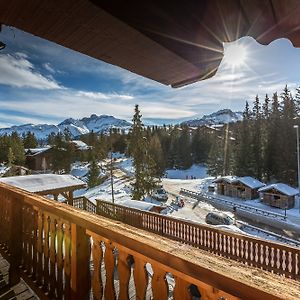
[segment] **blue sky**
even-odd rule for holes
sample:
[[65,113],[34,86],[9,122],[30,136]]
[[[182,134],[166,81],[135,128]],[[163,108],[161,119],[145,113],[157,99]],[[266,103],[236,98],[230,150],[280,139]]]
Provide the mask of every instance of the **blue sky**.
[[[0,35],[0,40],[7,44],[6,48],[0,52],[0,127],[30,123],[58,123],[69,117],[79,118],[93,114],[106,114],[130,120],[133,113],[134,104],[139,104],[145,121],[157,123],[170,123],[202,116],[224,108],[230,108],[234,110],[243,110],[246,99],[252,103],[256,94],[263,98],[266,93],[271,94],[276,91],[281,92],[286,83],[293,92],[300,84],[300,49],[295,49],[288,40],[283,39],[275,41],[267,46],[261,45],[251,38],[245,37],[234,43],[225,45],[225,56],[217,73],[213,78],[178,89],[173,89],[114,66],[102,62],[13,28],[4,27]],[[226,60],[230,55],[232,61],[232,45],[238,45],[246,50],[246,54],[241,65],[235,67]]]

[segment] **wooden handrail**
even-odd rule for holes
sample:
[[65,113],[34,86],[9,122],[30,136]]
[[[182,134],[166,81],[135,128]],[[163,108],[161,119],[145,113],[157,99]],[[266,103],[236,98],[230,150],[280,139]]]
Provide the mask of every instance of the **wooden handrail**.
[[119,221],[124,222],[132,226],[152,232],[193,246],[250,265],[272,272],[286,276],[293,279],[300,279],[300,249],[289,245],[264,240],[246,235],[215,228],[216,227],[183,220],[155,213],[127,207],[102,200],[97,200],[97,214]]
[[120,299],[138,298],[143,299],[153,297],[158,300],[168,299],[191,299],[192,283],[203,297],[214,299],[224,298],[229,300],[246,299],[297,299],[300,287],[299,282],[287,279],[213,254],[139,229],[51,200],[0,183],[0,251],[10,263],[10,274],[15,276],[15,280],[21,276],[34,290],[42,298],[71,299],[89,299],[92,293],[94,299],[115,299],[117,294]]

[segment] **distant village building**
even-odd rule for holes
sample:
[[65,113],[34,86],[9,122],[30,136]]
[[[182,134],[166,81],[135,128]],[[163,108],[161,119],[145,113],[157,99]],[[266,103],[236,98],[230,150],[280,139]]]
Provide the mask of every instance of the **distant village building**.
[[17,176],[29,175],[31,173],[29,169],[23,166],[15,165],[11,165],[13,166],[7,166],[5,170],[1,169],[0,172],[0,177]]
[[26,149],[25,155],[26,159],[26,164],[28,168],[34,171],[45,171],[51,169],[52,163],[52,147],[47,146],[49,147],[40,148],[36,148]]
[[264,184],[258,180],[252,177],[247,176],[243,177],[227,176],[219,178],[214,181],[217,185],[217,193],[221,195],[248,200],[260,198],[259,197],[258,189],[264,186]]
[[86,151],[91,149],[91,147],[87,145],[87,144],[80,140],[72,140],[71,142],[74,146],[76,150],[82,151]]
[[284,209],[289,209],[294,207],[295,203],[295,197],[299,192],[299,191],[283,183],[278,183],[274,184],[268,185],[259,189],[258,192],[260,193],[262,202],[268,205],[279,208]]
[[216,183],[217,187],[217,194],[232,197],[232,195],[231,182],[237,178],[236,176],[225,176],[218,178],[212,182]]

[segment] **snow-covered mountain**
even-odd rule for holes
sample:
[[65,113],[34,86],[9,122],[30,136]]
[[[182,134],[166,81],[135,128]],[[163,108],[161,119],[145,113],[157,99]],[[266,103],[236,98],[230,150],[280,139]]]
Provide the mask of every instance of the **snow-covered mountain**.
[[201,118],[194,119],[183,122],[182,124],[185,124],[191,126],[214,125],[221,124],[225,124],[233,122],[241,121],[243,117],[243,113],[241,112],[233,112],[232,110],[228,109],[224,109],[213,113],[209,115],[205,115]]
[[102,115],[98,116],[93,114],[89,117],[85,117],[81,119],[77,119],[69,118],[65,120],[57,125],[39,124],[38,125],[28,124],[18,126],[14,126],[7,128],[0,128],[0,135],[8,134],[8,135],[15,131],[20,135],[25,134],[28,132],[34,133],[37,139],[42,140],[47,138],[49,134],[53,133],[64,132],[65,128],[69,130],[73,137],[76,137],[93,131],[96,133],[100,133],[108,131],[111,128],[120,128],[127,129],[131,124],[125,120],[114,118],[116,117],[106,115]]

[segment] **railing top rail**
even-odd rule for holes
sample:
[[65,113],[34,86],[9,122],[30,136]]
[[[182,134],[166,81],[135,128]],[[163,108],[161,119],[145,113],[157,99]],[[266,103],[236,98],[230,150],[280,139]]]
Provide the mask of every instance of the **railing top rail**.
[[280,297],[286,297],[287,293],[293,295],[300,289],[300,283],[289,279],[280,277],[272,273],[248,266],[242,264],[187,245],[182,245],[181,243],[149,233],[145,235],[145,231],[130,226],[120,222],[115,222],[106,218],[86,212],[52,200],[0,183],[0,195],[4,197],[8,197],[16,201],[23,201],[37,209],[43,210],[47,214],[52,214],[106,238],[133,251],[146,255],[149,259],[161,264],[169,267],[171,271],[183,273],[192,282],[202,281],[212,285],[218,289],[220,289],[244,299],[253,298],[253,292],[254,290],[261,299],[280,299]]
[[212,232],[221,234],[232,237],[245,239],[251,242],[256,243],[267,246],[289,251],[296,251],[300,252],[300,248],[290,245],[275,241],[268,241],[258,237],[253,237],[249,235],[235,232],[232,232],[212,226],[207,224],[203,224],[190,220],[186,220],[174,217],[158,214],[160,213],[146,211],[135,208],[128,207],[118,204],[114,204],[110,202],[103,200],[97,200],[96,201],[105,205],[113,207],[119,207],[119,208],[137,212],[142,214],[151,216],[155,216],[160,219],[163,219],[184,224],[189,226],[193,226]]

